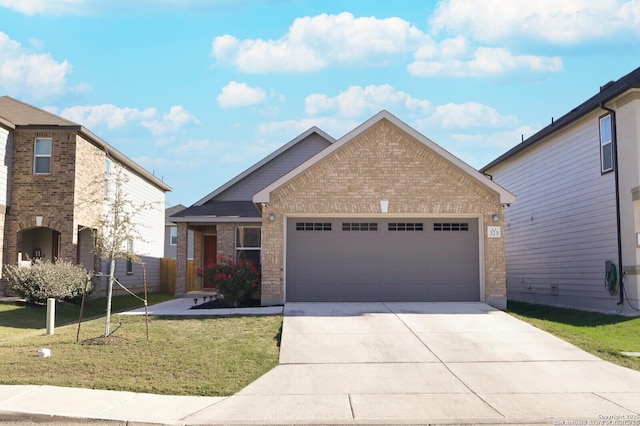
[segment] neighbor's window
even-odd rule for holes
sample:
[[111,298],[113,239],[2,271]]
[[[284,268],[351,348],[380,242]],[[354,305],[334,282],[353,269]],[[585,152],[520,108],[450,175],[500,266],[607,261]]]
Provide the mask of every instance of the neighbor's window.
[[52,138],[35,138],[34,157],[34,174],[50,174],[51,172]]
[[236,227],[236,260],[243,260],[251,262],[255,265],[260,265],[261,237],[261,227]]
[[600,142],[601,164],[601,169],[602,173],[608,172],[613,170],[613,139],[612,120],[612,116],[609,114],[600,118]]
[[178,235],[177,234],[177,227],[173,226],[171,227],[170,228],[170,245],[172,246],[176,246],[177,244]]
[[104,194],[105,198],[109,198],[110,194],[111,180],[111,160],[107,158],[105,160],[105,165],[104,180],[105,178]]
[[[131,257],[127,257],[126,267],[126,271],[127,275],[132,275],[133,273],[133,262]],[[133,249],[134,249],[133,245],[133,241],[134,240],[131,239],[127,240],[127,250],[129,254],[133,254]]]

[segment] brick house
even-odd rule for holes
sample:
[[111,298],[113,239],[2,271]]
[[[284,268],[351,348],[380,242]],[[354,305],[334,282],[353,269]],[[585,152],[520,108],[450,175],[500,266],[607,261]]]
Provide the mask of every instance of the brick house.
[[[217,239],[216,253],[242,255],[248,250],[258,251],[262,273],[261,302],[265,306],[289,301],[483,301],[501,308],[506,306],[505,250],[502,232],[504,207],[516,201],[514,196],[386,111],[382,111],[337,141],[314,129],[296,138],[299,144],[312,134],[323,136],[325,147],[314,152],[306,151],[307,159],[298,158],[298,165],[287,171],[275,167],[275,160],[287,152],[283,149],[214,192],[197,204],[172,217],[178,225],[178,293],[184,292],[186,248],[180,245],[188,230],[196,226],[196,254],[207,251],[206,235]],[[233,206],[219,198],[237,185]],[[259,180],[260,185],[243,186],[244,179],[256,181],[255,172],[270,178]],[[280,173],[266,173],[276,168]]]
[[[145,226],[140,228],[146,242],[132,242],[133,250],[144,259],[148,283],[159,285],[159,261],[163,253],[164,216],[165,192],[171,188],[85,128],[75,123],[7,96],[0,97],[0,154],[3,158],[0,167],[0,250],[3,266],[21,261],[62,259],[81,264],[89,270],[106,272],[106,267],[91,251],[93,242],[92,227],[103,210],[104,197],[109,189],[110,179],[119,170],[125,178],[123,190],[138,202],[151,203],[152,207],[144,212],[138,219]],[[142,266],[121,260],[116,267],[116,277],[129,288],[142,287]],[[98,287],[98,291],[106,289],[106,279]]]

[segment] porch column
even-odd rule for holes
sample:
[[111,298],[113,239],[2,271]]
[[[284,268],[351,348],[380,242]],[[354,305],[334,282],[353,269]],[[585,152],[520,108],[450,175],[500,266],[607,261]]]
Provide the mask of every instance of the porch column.
[[187,269],[188,247],[188,227],[186,222],[177,222],[177,244],[176,267],[176,285],[175,296],[181,296],[186,294],[187,286]]

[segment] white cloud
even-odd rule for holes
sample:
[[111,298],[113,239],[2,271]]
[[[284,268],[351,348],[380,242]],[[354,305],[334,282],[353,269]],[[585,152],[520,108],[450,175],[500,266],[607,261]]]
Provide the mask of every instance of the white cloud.
[[264,89],[260,88],[254,88],[249,86],[245,83],[239,83],[235,81],[230,81],[222,90],[222,91],[217,98],[218,104],[223,108],[241,107],[259,104],[265,101],[266,97],[266,93]]
[[187,156],[191,158],[200,158],[202,155],[210,153],[215,146],[210,140],[206,139],[192,139],[187,142],[171,150],[171,152],[177,155],[182,156]]
[[[311,72],[338,65],[363,67],[368,66],[385,65],[393,61],[402,62],[406,56],[412,55],[415,61],[408,66],[409,73],[418,77],[428,77],[442,75],[453,77],[477,77],[494,76],[512,72],[524,71],[541,73],[556,72],[562,70],[562,60],[558,57],[515,54],[503,47],[477,45],[484,39],[473,31],[473,25],[469,24],[470,29],[464,28],[466,21],[457,28],[458,36],[437,40],[404,20],[396,17],[381,19],[370,17],[356,17],[346,12],[336,15],[324,14],[296,19],[285,35],[275,40],[249,39],[241,40],[229,34],[218,36],[212,42],[212,53],[218,64],[232,66],[245,73],[292,72]],[[441,30],[448,30],[449,18],[452,26],[464,18],[472,19],[478,15],[462,13],[457,17],[454,5],[467,0],[451,0],[440,5],[432,20],[435,35]],[[481,10],[484,3],[476,2],[476,6]],[[494,24],[492,18],[485,21]]]
[[[429,77],[441,75],[453,77],[478,77],[502,75],[510,72],[519,71],[550,72],[560,72],[563,68],[562,59],[558,57],[551,57],[527,55],[514,55],[506,49],[502,48],[479,47],[470,55],[462,59],[455,57],[446,56],[432,60],[418,60],[410,64],[407,68],[410,74],[419,77]],[[425,56],[424,51],[420,56]]]
[[[484,134],[466,134],[458,133],[450,135],[451,139],[459,146],[472,147],[495,148],[506,150],[522,142],[523,138],[525,139],[534,134],[535,130],[530,125],[523,125],[510,130],[499,132]],[[492,154],[492,159],[497,156]]]
[[408,22],[396,17],[381,19],[370,17],[355,18],[351,13],[345,12],[337,15],[322,14],[312,17],[299,18],[294,21],[287,34],[276,40],[249,39],[241,41],[230,35],[224,35],[214,38],[212,45],[212,53],[218,63],[231,65],[237,67],[239,71],[246,73],[261,73],[282,71],[303,72],[313,71],[325,68],[333,64],[345,63],[368,64],[382,64],[387,62],[395,55],[400,56],[417,48],[428,36]]
[[217,11],[235,9],[240,9],[244,7],[250,7],[261,0],[138,0],[134,1],[128,0],[110,0],[106,1],[94,0],[0,0],[0,6],[31,16],[36,15],[94,15],[106,13],[134,13],[183,10],[193,12]]
[[84,0],[0,0],[0,6],[31,16],[38,14],[42,14],[47,15],[65,13],[78,13],[86,7],[88,2]]
[[66,78],[71,71],[72,67],[66,60],[61,62],[57,61],[48,53],[34,53],[25,48],[18,42],[9,38],[7,34],[0,32],[0,90],[16,97],[25,97],[35,99],[44,99],[64,93],[71,89],[67,86]]
[[153,118],[157,113],[156,108],[148,108],[144,110],[140,110],[135,108],[120,108],[111,104],[104,104],[92,106],[76,106],[65,109],[60,113],[61,116],[70,120],[78,123],[90,129],[106,125],[108,129],[114,129],[123,127],[129,123],[135,121],[139,121]]
[[402,109],[423,114],[427,113],[431,107],[430,101],[417,99],[402,91],[398,91],[388,84],[382,85],[352,86],[334,97],[329,97],[323,94],[311,94],[305,100],[305,112],[309,115],[318,115],[324,113],[339,113],[342,117],[355,118],[368,114],[374,114],[383,109]]
[[196,117],[180,105],[172,106],[169,111],[158,118],[158,112],[156,108],[147,108],[143,110],[127,107],[123,108],[110,104],[90,106],[76,106],[64,109],[60,114],[61,116],[91,129],[105,126],[109,129],[117,129],[132,124],[137,124],[147,129],[154,135],[158,136],[169,135],[190,124],[200,124]]
[[442,0],[430,20],[433,32],[441,32],[465,34],[480,42],[495,42],[521,37],[548,42],[569,45],[597,39],[614,39],[622,32],[640,33],[640,0],[538,0],[534,1],[474,0]]
[[169,112],[163,115],[160,120],[146,120],[142,122],[143,127],[148,129],[155,135],[165,135],[176,132],[181,128],[190,124],[200,124],[200,121],[186,109],[179,105],[171,107]]
[[451,103],[443,105],[437,106],[434,113],[427,118],[424,122],[431,123],[436,123],[443,128],[476,128],[480,127],[503,128],[515,125],[520,121],[513,115],[502,115],[494,108],[475,102],[470,102],[462,104],[457,104]]
[[315,126],[321,129],[328,134],[335,138],[339,138],[362,123],[358,120],[354,120],[345,118],[331,117],[316,117],[314,118],[306,118],[298,120],[275,121],[262,124],[258,126],[258,135],[267,137],[272,140],[287,140],[292,139],[310,128]]

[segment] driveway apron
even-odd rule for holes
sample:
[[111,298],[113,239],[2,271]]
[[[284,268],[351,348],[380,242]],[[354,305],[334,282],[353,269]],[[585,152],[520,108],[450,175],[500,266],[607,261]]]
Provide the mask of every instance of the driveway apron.
[[484,303],[289,303],[285,305],[280,358],[280,365],[235,395],[188,418],[192,422],[215,419],[222,421],[366,423],[377,422],[400,423],[550,423],[554,421],[595,421],[614,418],[634,420],[640,425],[640,372],[610,364]]

